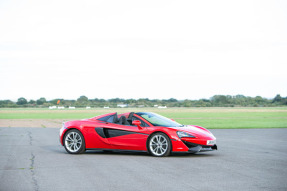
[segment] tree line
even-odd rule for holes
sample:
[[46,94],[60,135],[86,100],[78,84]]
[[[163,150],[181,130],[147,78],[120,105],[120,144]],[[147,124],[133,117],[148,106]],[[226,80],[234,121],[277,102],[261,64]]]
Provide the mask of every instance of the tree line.
[[187,99],[183,100],[178,100],[173,98],[167,99],[150,99],[146,98],[136,99],[126,99],[116,98],[105,100],[107,99],[90,99],[85,96],[81,96],[76,100],[57,99],[47,100],[43,97],[36,100],[28,100],[21,96],[16,102],[9,100],[0,100],[0,108],[19,108],[24,107],[39,108],[43,108],[51,106],[78,107],[88,107],[86,106],[95,107],[118,107],[119,104],[124,105],[128,107],[153,107],[157,106],[178,107],[266,107],[283,106],[287,106],[287,97],[281,97],[279,93],[272,99],[264,98],[260,96],[252,97],[241,95],[237,95],[233,96],[229,95],[215,95],[208,99],[191,100]]

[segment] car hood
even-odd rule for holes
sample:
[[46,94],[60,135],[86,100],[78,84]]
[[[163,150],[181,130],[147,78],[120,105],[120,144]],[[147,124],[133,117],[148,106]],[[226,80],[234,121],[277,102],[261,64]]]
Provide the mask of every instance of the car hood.
[[186,125],[182,127],[170,127],[176,130],[177,131],[181,131],[192,134],[194,136],[200,138],[204,137],[207,138],[216,139],[212,133],[206,129],[202,127],[198,126],[190,125]]

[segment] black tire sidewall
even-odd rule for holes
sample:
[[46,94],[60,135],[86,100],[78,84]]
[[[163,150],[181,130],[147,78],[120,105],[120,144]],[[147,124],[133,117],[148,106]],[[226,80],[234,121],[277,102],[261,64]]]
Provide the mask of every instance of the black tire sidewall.
[[[85,152],[85,141],[84,137],[80,131],[75,129],[71,129],[73,130],[70,130],[65,133],[65,135],[63,139],[64,147],[67,152],[71,154],[80,154]],[[82,142],[81,148],[76,152],[72,152],[67,149],[65,143],[66,136],[71,132],[75,132],[79,134],[81,136]]]

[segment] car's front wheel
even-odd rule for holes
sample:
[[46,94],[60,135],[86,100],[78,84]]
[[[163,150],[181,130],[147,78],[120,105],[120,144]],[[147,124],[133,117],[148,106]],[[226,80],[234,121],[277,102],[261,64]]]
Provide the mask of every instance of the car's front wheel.
[[83,136],[81,132],[75,129],[72,129],[65,134],[64,139],[64,146],[67,152],[71,154],[77,154],[84,153],[85,151],[85,141]]
[[169,138],[166,134],[162,133],[154,133],[150,138],[148,144],[148,151],[154,156],[160,157],[167,156],[170,154],[171,150],[171,143]]

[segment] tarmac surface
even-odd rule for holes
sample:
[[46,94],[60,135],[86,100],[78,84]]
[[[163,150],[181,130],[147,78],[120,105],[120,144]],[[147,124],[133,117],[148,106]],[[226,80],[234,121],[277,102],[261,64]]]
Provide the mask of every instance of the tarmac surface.
[[117,152],[105,153],[101,151],[89,151],[84,154],[78,155],[68,154],[59,142],[59,128],[0,128],[0,191],[18,190],[23,191],[67,190],[71,191],[78,190],[158,190],[182,190],[227,191],[242,190],[247,191],[266,190],[287,191],[287,129],[215,129],[211,130],[217,138],[218,151],[207,152],[198,154],[178,154],[163,158],[153,157],[145,153]]

